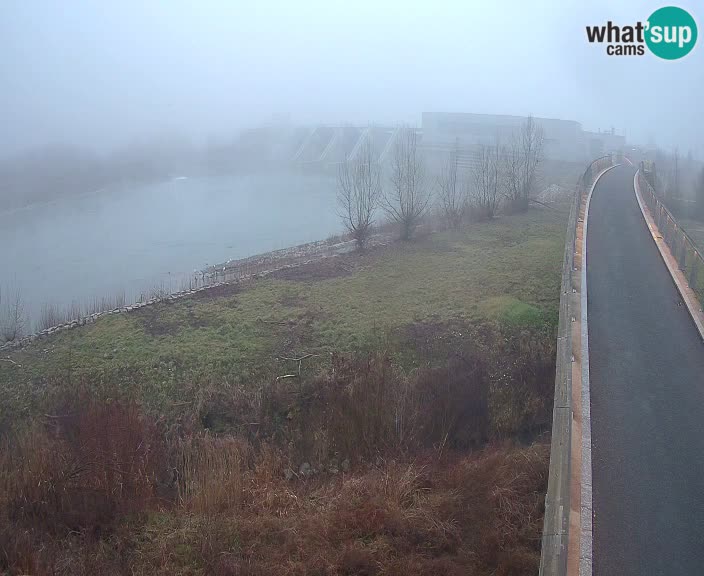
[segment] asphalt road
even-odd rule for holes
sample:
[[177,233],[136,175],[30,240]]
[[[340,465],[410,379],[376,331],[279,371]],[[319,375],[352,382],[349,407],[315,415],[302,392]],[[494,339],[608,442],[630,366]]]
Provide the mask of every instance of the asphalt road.
[[605,174],[594,190],[589,213],[587,249],[588,327],[589,334],[593,480],[593,572],[595,576],[704,575],[704,346],[647,229],[633,192],[634,167],[620,166]]

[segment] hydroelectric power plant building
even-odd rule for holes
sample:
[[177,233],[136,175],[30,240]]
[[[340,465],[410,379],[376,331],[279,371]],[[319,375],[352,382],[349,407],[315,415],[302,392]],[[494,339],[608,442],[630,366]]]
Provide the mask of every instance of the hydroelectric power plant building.
[[[388,165],[393,153],[394,143],[399,131],[398,126],[372,126],[336,125],[293,126],[280,124],[251,129],[243,132],[237,144],[238,155],[250,164],[266,164],[271,166],[292,167],[306,170],[325,171],[335,170],[344,160],[353,160],[364,146],[369,144],[382,165]],[[473,165],[482,146],[507,146],[517,137],[526,117],[518,116],[463,113],[424,112],[421,127],[417,128],[419,147],[431,171],[438,170],[451,151],[456,150],[460,164],[468,168]],[[622,149],[625,145],[625,137],[612,132],[602,133],[586,132],[577,121],[535,117],[534,120],[544,133],[544,159],[571,162],[581,162],[609,151]]]

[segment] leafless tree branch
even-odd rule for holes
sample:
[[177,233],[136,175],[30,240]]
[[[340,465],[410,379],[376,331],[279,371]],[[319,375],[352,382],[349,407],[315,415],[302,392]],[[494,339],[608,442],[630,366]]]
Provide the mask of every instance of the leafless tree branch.
[[[2,337],[6,341],[13,341],[22,337],[24,333],[26,321],[24,311],[24,304],[20,292],[16,291],[9,302],[8,301],[4,308],[0,308],[1,317],[0,318],[0,328]],[[0,305],[3,296],[0,293]]]
[[458,168],[459,147],[456,143],[451,151],[442,168],[438,181],[438,186],[440,205],[445,218],[449,226],[456,229],[461,223],[465,213],[467,205],[466,188],[462,186],[461,178]]
[[418,136],[415,130],[409,127],[402,127],[398,131],[394,145],[391,162],[390,185],[382,199],[382,207],[393,221],[397,222],[401,228],[401,238],[407,240],[411,238],[415,229],[430,205],[431,194],[426,182],[425,166],[418,148]]
[[512,209],[518,211],[524,211],[528,209],[530,198],[536,186],[539,167],[543,160],[544,138],[543,128],[530,115],[523,123],[519,131],[510,145],[506,148],[502,158],[502,169],[504,184],[504,194]]
[[473,185],[471,197],[474,209],[481,218],[492,219],[496,214],[500,198],[500,190],[502,185],[500,167],[500,152],[498,143],[491,146],[481,145],[478,152],[478,157],[472,173]]
[[371,143],[368,139],[363,143],[359,152],[355,159],[351,162],[347,161],[341,164],[338,173],[338,212],[347,230],[356,241],[359,249],[363,249],[371,232],[375,212],[380,200],[382,190],[381,177],[381,170]]

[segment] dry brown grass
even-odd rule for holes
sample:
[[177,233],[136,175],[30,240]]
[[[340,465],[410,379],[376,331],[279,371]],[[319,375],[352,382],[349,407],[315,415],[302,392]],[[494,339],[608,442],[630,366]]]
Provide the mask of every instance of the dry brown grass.
[[296,479],[287,482],[275,475],[254,480],[255,474],[244,483],[244,498],[232,509],[215,518],[181,511],[164,521],[149,523],[133,567],[138,574],[178,574],[186,561],[194,573],[283,575],[288,574],[403,574],[410,575],[445,574],[533,574],[537,572],[543,501],[550,447],[542,443],[527,448],[508,445],[492,445],[475,454],[419,457],[411,461],[391,460],[330,478]]
[[[385,353],[356,356],[334,355],[328,369],[310,380],[291,380],[268,384],[258,394],[212,398],[209,402],[222,402],[238,432],[219,436],[187,427],[168,431],[129,401],[97,401],[83,394],[57,404],[55,413],[4,436],[0,451],[0,573],[50,575],[58,574],[331,575],[360,574],[446,575],[461,574],[535,574],[537,567],[549,454],[546,442],[522,446],[499,438],[539,430],[552,387],[542,381],[549,349],[537,344],[513,342],[511,364],[495,366],[484,351],[463,347],[453,350],[447,363],[404,372]],[[505,413],[496,409],[497,398],[503,398],[510,409]]]
[[219,438],[206,435],[198,435],[179,440],[176,461],[178,496],[178,501],[185,509],[198,514],[210,515],[234,509],[241,505],[246,472],[250,466],[253,458],[253,450],[249,443],[239,438]]

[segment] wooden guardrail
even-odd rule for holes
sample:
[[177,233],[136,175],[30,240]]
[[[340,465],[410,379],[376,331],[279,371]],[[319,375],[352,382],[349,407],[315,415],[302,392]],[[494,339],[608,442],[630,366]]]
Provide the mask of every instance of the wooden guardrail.
[[603,170],[614,164],[617,159],[610,155],[596,159],[589,165],[576,184],[574,201],[571,206],[567,229],[562,274],[557,347],[555,388],[549,477],[545,505],[540,572],[540,576],[568,576],[568,544],[569,540],[572,432],[574,416],[572,397],[572,377],[575,354],[572,339],[572,324],[574,319],[579,318],[578,308],[580,303],[573,297],[580,283],[580,271],[575,268],[575,259],[577,232],[577,223],[582,204],[594,181]]

